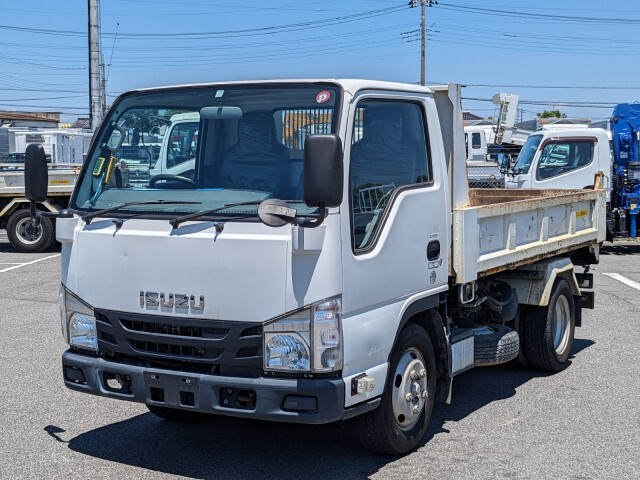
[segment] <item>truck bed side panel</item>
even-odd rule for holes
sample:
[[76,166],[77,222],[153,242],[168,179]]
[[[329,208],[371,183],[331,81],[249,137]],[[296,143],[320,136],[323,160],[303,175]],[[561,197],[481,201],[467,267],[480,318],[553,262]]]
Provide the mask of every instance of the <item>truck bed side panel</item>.
[[604,241],[605,231],[605,190],[576,190],[564,191],[562,195],[548,196],[548,192],[542,190],[537,197],[532,190],[528,198],[485,204],[486,200],[476,199],[477,206],[455,209],[453,214],[454,232],[454,253],[453,266],[456,273],[456,284],[468,283],[481,277],[595,244]]

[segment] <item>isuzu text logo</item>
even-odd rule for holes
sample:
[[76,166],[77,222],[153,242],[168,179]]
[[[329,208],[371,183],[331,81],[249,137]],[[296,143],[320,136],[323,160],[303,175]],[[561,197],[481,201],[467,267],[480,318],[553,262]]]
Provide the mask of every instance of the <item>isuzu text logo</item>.
[[195,295],[192,295],[173,293],[168,294],[161,292],[140,291],[140,307],[152,309],[155,308],[164,308],[187,311],[200,312],[204,310],[205,300],[204,296],[200,296],[197,304]]

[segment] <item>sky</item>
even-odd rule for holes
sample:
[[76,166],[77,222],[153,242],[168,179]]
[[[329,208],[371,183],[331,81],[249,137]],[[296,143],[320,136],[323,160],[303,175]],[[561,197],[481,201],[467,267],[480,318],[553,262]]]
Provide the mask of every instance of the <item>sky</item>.
[[[420,82],[420,8],[411,8],[408,0],[183,0],[100,0],[101,43],[109,103],[126,90],[152,86],[221,81],[285,78],[365,78],[413,83]],[[463,83],[463,108],[485,118],[498,113],[490,98],[499,91],[520,96],[521,119],[532,119],[538,112],[557,109],[569,116],[602,120],[610,117],[614,104],[640,101],[640,3],[635,0],[598,1],[594,0],[441,0],[427,9],[426,84]],[[88,0],[0,2],[0,111],[60,111],[65,122],[89,115],[88,84]]]

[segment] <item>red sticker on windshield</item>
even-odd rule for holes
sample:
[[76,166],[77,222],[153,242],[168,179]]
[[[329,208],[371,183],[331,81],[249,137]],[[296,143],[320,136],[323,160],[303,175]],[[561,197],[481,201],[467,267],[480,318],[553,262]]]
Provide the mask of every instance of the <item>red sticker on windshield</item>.
[[319,93],[318,93],[316,97],[316,102],[320,104],[327,102],[330,98],[332,94],[328,91],[323,91]]

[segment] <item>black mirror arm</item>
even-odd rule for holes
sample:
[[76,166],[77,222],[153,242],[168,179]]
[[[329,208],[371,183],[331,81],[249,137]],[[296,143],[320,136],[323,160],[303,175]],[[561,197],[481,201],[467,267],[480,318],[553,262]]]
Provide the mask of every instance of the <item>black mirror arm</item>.
[[41,218],[49,218],[53,219],[58,218],[61,212],[39,211],[37,209],[37,205],[35,202],[31,202],[30,207],[31,221],[34,226],[39,226]]
[[38,211],[37,214],[39,217],[48,218],[58,218],[60,212],[39,211]]
[[317,217],[315,219],[311,220],[307,218],[295,218],[294,224],[300,227],[305,228],[313,228],[317,227],[322,224],[326,217],[327,217],[328,211],[325,206],[324,203],[320,203],[318,209]]
[[31,221],[32,225],[37,226],[39,226],[40,222],[40,218],[41,218],[36,209],[37,205],[36,202],[32,201],[30,203],[30,209]]

